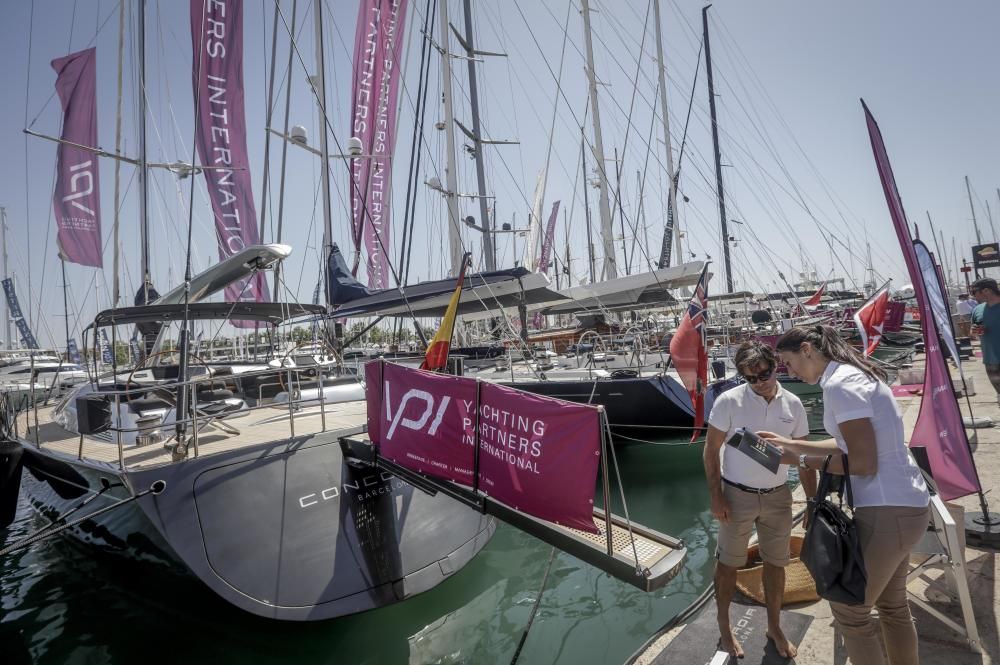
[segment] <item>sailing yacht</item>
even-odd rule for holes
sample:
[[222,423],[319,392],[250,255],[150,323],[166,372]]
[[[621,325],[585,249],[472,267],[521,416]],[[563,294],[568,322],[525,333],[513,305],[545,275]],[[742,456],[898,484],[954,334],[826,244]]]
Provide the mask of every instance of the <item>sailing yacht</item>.
[[[4,483],[19,484],[31,507],[49,522],[36,537],[60,532],[92,549],[196,579],[235,607],[272,620],[311,621],[329,619],[390,605],[434,587],[455,574],[487,544],[497,528],[494,519],[442,494],[427,493],[385,472],[356,466],[341,451],[342,438],[366,430],[367,411],[358,377],[327,376],[328,366],[297,367],[289,358],[267,362],[209,361],[195,353],[187,338],[192,321],[273,326],[325,317],[325,306],[268,301],[263,275],[289,255],[290,246],[259,244],[252,204],[240,228],[227,208],[238,198],[227,189],[234,181],[249,183],[249,171],[231,163],[216,167],[200,143],[201,167],[187,166],[182,174],[205,172],[213,202],[221,261],[198,275],[185,274],[184,283],[160,296],[152,286],[146,196],[145,105],[140,99],[140,160],[130,160],[140,168],[141,283],[134,307],[115,306],[97,314],[83,334],[95,343],[87,380],[54,402],[32,393],[24,413],[0,415],[6,437]],[[94,48],[58,60],[66,116],[59,150],[61,175],[64,156],[78,153],[92,169],[97,144]],[[70,262],[102,266],[96,175],[59,179],[55,198],[61,251]],[[247,149],[235,126],[217,132],[212,120],[242,118],[242,85],[220,102],[223,89],[204,91],[201,132],[230,142],[225,154]],[[141,338],[143,360],[130,369],[118,368],[111,352],[109,374],[98,373],[98,338],[129,339],[134,329]],[[206,2],[202,12],[217,12],[215,25],[227,24],[227,52],[242,53],[240,6]],[[215,52],[216,27],[206,32],[203,13],[191,12],[194,48]],[[85,210],[87,223],[64,224],[69,206]],[[234,58],[225,64],[233,81],[242,81],[242,64]],[[142,63],[144,2],[140,2],[139,55]],[[5,501],[17,502],[17,487],[3,486]],[[208,113],[212,103],[227,103],[225,115]],[[171,351],[170,329],[179,330],[177,351]],[[205,71],[194,70],[202,85],[213,86]],[[205,301],[224,289],[228,302]],[[82,193],[73,189],[83,181],[94,185]],[[316,3],[317,25],[322,26],[321,3]],[[4,505],[2,514],[13,516],[13,506]],[[248,189],[237,200],[253,201]],[[145,86],[144,66],[140,65],[140,86]]]
[[[340,438],[365,431],[367,414],[364,401],[325,402],[325,391],[315,392],[322,376],[312,377],[302,368],[198,361],[187,381],[180,381],[177,362],[157,365],[154,378],[136,382],[140,367],[111,382],[93,378],[56,402],[35,402],[28,411],[27,424],[16,439],[23,449],[23,489],[36,511],[56,525],[86,506],[85,518],[66,532],[89,547],[196,578],[234,606],[267,618],[301,621],[328,619],[387,605],[432,588],[454,574],[485,546],[496,529],[495,520],[443,495],[430,495],[386,473],[353,467],[342,455]],[[274,325],[298,318],[324,315],[325,307],[292,303],[196,303],[151,305],[102,311],[87,330],[90,334],[107,327],[175,323],[187,316],[200,320],[247,320]],[[261,397],[260,387],[281,384],[290,398]],[[215,278],[234,266],[221,264],[199,277],[226,286]],[[189,395],[190,415],[179,404]]]

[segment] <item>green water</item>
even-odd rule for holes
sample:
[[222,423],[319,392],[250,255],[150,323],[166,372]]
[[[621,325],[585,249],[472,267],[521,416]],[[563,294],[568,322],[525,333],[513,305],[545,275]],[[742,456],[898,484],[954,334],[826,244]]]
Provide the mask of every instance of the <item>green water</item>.
[[[198,584],[151,576],[146,569],[92,556],[65,539],[54,538],[0,560],[0,663],[238,663],[395,664],[510,663],[524,631],[552,550],[548,545],[503,524],[491,542],[470,564],[430,592],[379,610],[320,623],[276,623],[245,614],[222,601]],[[677,440],[659,445],[625,445],[616,450],[631,518],[686,541],[690,555],[681,573],[663,589],[647,594],[557,551],[538,610],[517,663],[526,664],[620,664],[653,633],[695,599],[710,583],[716,527],[709,512],[699,445],[679,445]],[[42,526],[23,500],[7,543]],[[612,489],[613,511],[622,512],[616,485]]]

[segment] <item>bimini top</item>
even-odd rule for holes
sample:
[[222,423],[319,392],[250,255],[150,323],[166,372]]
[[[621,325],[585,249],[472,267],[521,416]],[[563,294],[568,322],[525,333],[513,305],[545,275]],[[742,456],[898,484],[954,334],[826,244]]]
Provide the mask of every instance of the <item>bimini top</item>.
[[[308,315],[316,316],[326,314],[326,306],[295,303],[267,303],[245,302],[237,303],[215,302],[189,303],[187,317],[192,320],[223,320],[228,319],[258,321],[271,324],[278,324],[290,319]],[[152,305],[104,310],[97,315],[94,321],[87,329],[116,325],[123,325],[147,322],[162,322],[183,320],[185,316],[185,308],[182,302],[178,304]]]

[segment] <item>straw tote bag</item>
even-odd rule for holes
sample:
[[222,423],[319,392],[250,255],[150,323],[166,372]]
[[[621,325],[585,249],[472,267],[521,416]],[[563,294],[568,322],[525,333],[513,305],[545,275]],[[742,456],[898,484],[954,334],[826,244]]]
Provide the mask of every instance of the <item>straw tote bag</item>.
[[851,488],[848,459],[846,455],[842,457],[844,469],[843,481],[838,491],[839,503],[835,504],[828,499],[832,474],[827,470],[832,456],[826,457],[816,495],[812,502],[810,521],[802,546],[801,559],[813,577],[818,595],[827,600],[849,605],[860,605],[864,603],[867,577],[860,540],[853,520],[842,510],[844,489],[846,488],[848,505],[853,509],[853,496]]

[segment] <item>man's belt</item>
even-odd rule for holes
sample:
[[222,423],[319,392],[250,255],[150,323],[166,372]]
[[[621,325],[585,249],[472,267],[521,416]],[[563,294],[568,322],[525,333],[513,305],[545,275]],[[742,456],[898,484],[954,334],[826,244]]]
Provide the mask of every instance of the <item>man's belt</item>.
[[757,488],[746,486],[742,484],[731,481],[725,478],[722,478],[722,482],[738,489],[744,492],[761,495],[768,494],[785,486],[786,485],[780,485],[776,487],[768,488]]

